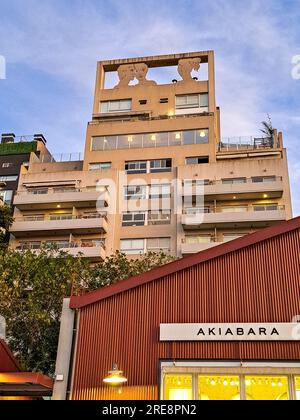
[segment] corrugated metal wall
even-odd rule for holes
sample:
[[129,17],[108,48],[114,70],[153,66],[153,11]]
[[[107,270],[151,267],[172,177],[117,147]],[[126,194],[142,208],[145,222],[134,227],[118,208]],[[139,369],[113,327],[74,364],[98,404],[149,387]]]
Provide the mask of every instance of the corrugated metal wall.
[[[106,299],[86,307],[80,310],[80,321],[74,378],[73,399],[112,399],[116,398],[149,399],[157,399],[159,359],[230,359],[247,360],[255,359],[300,360],[300,342],[265,342],[239,343],[221,342],[217,343],[205,342],[159,343],[159,324],[164,323],[291,322],[294,315],[300,314],[300,266],[299,262],[300,238],[299,229],[288,233],[206,262]],[[113,391],[103,387],[102,380],[115,361],[128,377],[128,390],[119,396]]]

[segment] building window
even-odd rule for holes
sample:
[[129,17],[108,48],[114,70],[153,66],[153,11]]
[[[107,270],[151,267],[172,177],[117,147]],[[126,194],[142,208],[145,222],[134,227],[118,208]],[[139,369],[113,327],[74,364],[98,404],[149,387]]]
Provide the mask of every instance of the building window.
[[131,162],[125,162],[125,170],[127,174],[140,174],[147,173],[147,161],[133,161]]
[[152,210],[154,211],[149,211],[148,216],[148,225],[157,225],[170,224],[171,222],[171,210],[156,210],[158,211]]
[[0,198],[3,202],[3,203],[7,205],[11,205],[12,203],[13,191],[11,190],[7,190],[3,191],[0,191]]
[[90,171],[103,170],[108,170],[112,168],[112,163],[110,162],[102,162],[98,163],[93,163],[89,165],[89,169]]
[[50,215],[50,219],[51,221],[55,221],[72,220],[73,219],[73,215],[70,213],[66,214],[52,214]]
[[258,373],[248,374],[241,373],[238,368],[232,370],[232,374],[228,373],[229,367],[225,373],[220,373],[220,368],[218,368],[219,373],[214,372],[213,368],[206,368],[210,373],[199,373],[198,369],[191,366],[187,372],[181,367],[180,371],[170,372],[170,368],[163,375],[162,399],[169,400],[229,400],[233,401],[246,400],[266,400],[275,401],[295,399],[300,401],[300,389],[299,376],[281,374],[279,368],[273,369],[275,374],[261,375],[259,369],[251,368]]
[[193,379],[192,375],[188,375],[180,374],[176,375],[170,374],[166,374],[164,382],[164,392],[166,400],[176,401],[180,401],[193,400],[193,392],[192,379]]
[[209,157],[207,156],[199,156],[197,157],[187,157],[186,160],[186,165],[192,165],[205,164],[209,163]]
[[0,176],[0,182],[13,182],[18,180],[18,176],[16,175],[17,176],[12,175],[14,176]]
[[197,236],[187,236],[186,239],[186,243],[189,244],[193,245],[194,244],[205,244],[213,242],[213,236],[211,235],[199,235]]
[[221,212],[226,213],[234,213],[247,212],[248,210],[248,206],[223,206],[225,207],[221,207]]
[[100,107],[100,113],[104,113],[127,112],[132,110],[132,100],[130,99],[124,99],[126,100],[106,101],[101,102]]
[[224,242],[228,242],[242,237],[246,235],[247,234],[237,233],[225,233],[227,234],[223,234],[223,240]]
[[131,200],[146,199],[147,197],[147,186],[143,186],[128,186],[124,187],[124,196],[125,200]]
[[145,239],[123,239],[125,240],[121,240],[121,244],[120,249],[121,252],[127,255],[134,255],[141,254],[145,253]]
[[147,251],[150,252],[160,252],[160,251],[168,253],[169,251],[170,253],[170,245],[171,241],[170,238],[151,238],[147,239]]
[[149,198],[152,199],[170,198],[171,194],[171,185],[169,184],[154,184],[156,185],[151,185],[149,191]]
[[296,396],[296,400],[299,400],[300,402],[300,375],[299,377],[295,377],[295,384]]
[[208,98],[208,93],[200,93],[202,94],[198,94],[184,95],[176,96],[176,110],[187,109],[199,109],[203,112],[207,112],[209,103]]
[[254,211],[277,211],[278,209],[278,204],[276,203],[272,203],[274,204],[258,205],[254,205],[253,207]]
[[150,172],[152,173],[167,172],[171,172],[172,164],[172,159],[162,159],[160,160],[154,160],[150,161]]
[[170,132],[159,132],[140,134],[126,134],[110,136],[92,137],[91,148],[92,151],[119,150],[125,149],[146,148],[152,148],[172,146],[190,145],[197,144],[207,144],[209,141],[209,129],[199,129],[197,130],[174,131]]
[[261,183],[276,182],[276,176],[260,176],[258,177],[252,177],[252,182],[255,183]]
[[222,184],[227,185],[239,184],[243,184],[247,182],[247,179],[245,178],[231,178],[229,179],[222,179]]
[[246,400],[289,400],[289,395],[288,376],[245,376]]
[[199,394],[198,396],[199,400],[241,400],[240,391],[240,378],[237,376],[228,376],[230,375],[222,376],[218,376],[214,375],[212,376],[200,375],[198,378],[198,390]]
[[123,213],[122,218],[122,225],[123,227],[130,226],[144,226],[146,222],[146,213],[144,212],[126,212],[128,213]]

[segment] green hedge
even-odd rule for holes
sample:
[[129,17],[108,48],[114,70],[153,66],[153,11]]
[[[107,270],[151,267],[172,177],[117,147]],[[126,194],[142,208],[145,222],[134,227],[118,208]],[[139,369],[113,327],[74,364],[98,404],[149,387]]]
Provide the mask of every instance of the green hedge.
[[37,151],[37,144],[36,140],[31,142],[25,142],[0,144],[0,155],[6,155],[25,154]]

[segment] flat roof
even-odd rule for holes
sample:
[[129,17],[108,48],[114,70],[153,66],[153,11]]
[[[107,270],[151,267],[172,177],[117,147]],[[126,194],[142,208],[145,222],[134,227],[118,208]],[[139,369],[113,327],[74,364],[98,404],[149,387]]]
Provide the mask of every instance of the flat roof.
[[70,302],[70,309],[78,309],[92,304],[118,294],[177,272],[191,267],[198,264],[214,259],[264,241],[300,228],[300,217],[298,217],[274,226],[260,230],[248,235],[201,252],[175,261],[158,268],[152,270],[128,279],[120,281],[116,284],[107,287],[101,288],[81,296],[72,296]]

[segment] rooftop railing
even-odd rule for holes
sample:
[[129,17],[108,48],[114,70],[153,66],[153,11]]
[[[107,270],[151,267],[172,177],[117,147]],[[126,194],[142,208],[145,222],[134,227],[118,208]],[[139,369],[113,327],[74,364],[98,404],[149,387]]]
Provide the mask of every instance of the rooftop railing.
[[[99,195],[103,193],[108,190],[104,187],[94,188],[84,187],[86,188],[71,188],[47,187],[41,187],[39,188],[29,189],[25,190],[21,190],[17,191],[16,195],[18,196],[29,195],[43,195],[54,194],[75,193],[91,193],[95,192],[99,193]],[[105,188],[105,190],[102,189]]]
[[223,137],[221,142],[219,144],[219,151],[243,150],[252,149],[265,149],[276,148],[280,147],[279,141],[272,137],[265,137],[243,136],[237,137]]
[[83,154],[79,152],[77,153],[67,153],[48,155],[40,155],[39,158],[33,163],[60,163],[75,162],[82,161],[83,159]]

